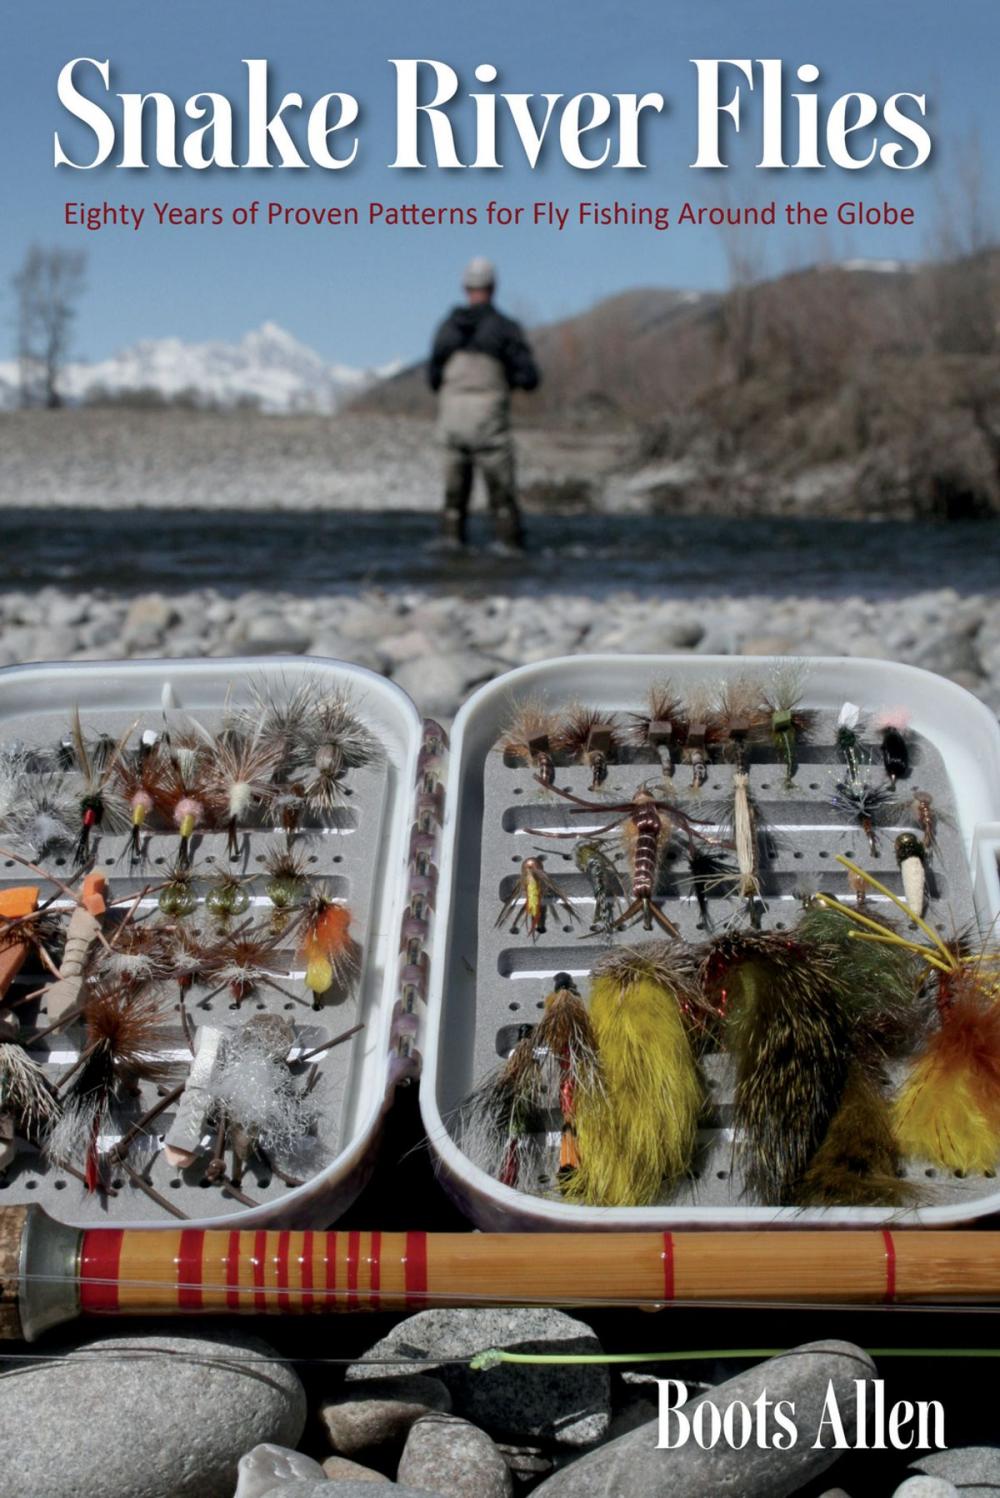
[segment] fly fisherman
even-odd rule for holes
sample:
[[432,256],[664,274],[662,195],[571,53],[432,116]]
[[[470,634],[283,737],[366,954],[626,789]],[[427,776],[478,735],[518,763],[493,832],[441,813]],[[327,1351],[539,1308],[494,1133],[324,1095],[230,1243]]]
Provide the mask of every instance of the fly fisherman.
[[468,304],[454,308],[436,332],[428,370],[429,384],[439,393],[439,432],[445,451],[445,499],[443,534],[446,545],[465,545],[468,513],[475,467],[479,467],[485,480],[498,544],[518,549],[524,544],[515,486],[515,459],[510,417],[510,390],[533,390],[539,384],[539,373],[521,328],[492,305],[497,276],[491,261],[477,257],[469,263],[462,278]]

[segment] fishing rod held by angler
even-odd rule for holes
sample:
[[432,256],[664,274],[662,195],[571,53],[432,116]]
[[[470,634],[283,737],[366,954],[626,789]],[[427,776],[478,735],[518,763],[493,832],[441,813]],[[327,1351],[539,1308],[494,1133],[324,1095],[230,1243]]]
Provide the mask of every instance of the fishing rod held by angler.
[[663,1308],[672,1304],[829,1305],[1000,1303],[1000,1233],[920,1230],[577,1233],[454,1233],[168,1228],[74,1228],[54,1221],[35,1205],[0,1209],[0,1339],[33,1339],[49,1328],[83,1315],[159,1315],[205,1313],[289,1314],[493,1304]]

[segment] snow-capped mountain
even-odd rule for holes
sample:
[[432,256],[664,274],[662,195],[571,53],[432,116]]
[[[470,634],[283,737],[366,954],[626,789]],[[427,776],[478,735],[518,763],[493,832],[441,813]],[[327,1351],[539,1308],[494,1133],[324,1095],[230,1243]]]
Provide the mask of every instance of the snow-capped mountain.
[[[399,364],[376,370],[362,370],[325,362],[320,355],[273,322],[267,322],[234,344],[220,341],[189,343],[173,337],[143,340],[103,361],[70,363],[60,379],[63,398],[71,404],[104,395],[113,396],[147,391],[169,401],[182,396],[208,405],[228,407],[249,403],[268,413],[330,412],[378,379],[394,373]],[[15,362],[0,363],[0,405],[9,408],[17,403],[18,371]]]

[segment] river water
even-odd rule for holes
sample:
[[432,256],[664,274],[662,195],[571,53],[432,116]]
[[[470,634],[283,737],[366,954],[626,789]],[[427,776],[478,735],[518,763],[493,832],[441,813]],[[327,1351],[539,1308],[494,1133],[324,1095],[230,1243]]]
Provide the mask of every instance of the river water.
[[436,552],[437,517],[426,513],[55,510],[3,509],[0,586],[24,591],[55,584],[70,591],[173,592],[210,585],[230,594],[255,589],[314,595],[374,586],[464,592],[584,592],[599,595],[621,590],[683,597],[704,594],[892,597],[949,586],[964,594],[1000,592],[1000,520],[943,523],[677,517],[531,516],[527,520],[528,552],[522,557],[495,556],[489,549],[488,525],[476,517],[469,554],[455,557]]

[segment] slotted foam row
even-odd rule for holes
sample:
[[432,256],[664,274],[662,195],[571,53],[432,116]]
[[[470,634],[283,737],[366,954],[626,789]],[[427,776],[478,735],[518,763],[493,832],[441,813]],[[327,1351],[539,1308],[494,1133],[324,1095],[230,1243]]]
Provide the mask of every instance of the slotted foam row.
[[[573,973],[585,994],[592,962],[610,946],[606,935],[589,933],[594,904],[588,881],[573,862],[576,841],[616,819],[598,808],[629,801],[641,786],[676,803],[711,836],[732,785],[732,764],[712,763],[704,788],[693,791],[690,766],[678,764],[668,778],[652,754],[624,755],[598,793],[590,790],[591,771],[584,765],[556,765],[555,785],[596,805],[582,813],[536,782],[532,767],[504,755],[498,744],[515,703],[534,697],[557,709],[576,701],[613,713],[641,710],[649,685],[669,677],[680,692],[740,676],[767,683],[779,663],[727,658],[577,658],[523,669],[483,689],[467,704],[454,728],[449,795],[453,814],[446,826],[440,918],[446,920],[447,948],[432,987],[422,1100],[426,1122],[447,1185],[482,1227],[747,1225],[764,1221],[840,1225],[889,1217],[877,1208],[796,1210],[748,1202],[733,1156],[732,1083],[728,1059],[712,1054],[704,1062],[709,1093],[691,1179],[652,1207],[599,1209],[568,1205],[542,1175],[531,1192],[508,1188],[489,1178],[462,1153],[457,1107],[473,1086],[508,1054],[522,1025],[536,1022],[556,971]],[[970,694],[929,674],[880,662],[841,660],[808,662],[802,704],[817,711],[816,729],[800,751],[793,786],[785,787],[785,767],[770,744],[752,746],[749,785],[761,814],[760,849],[764,930],[792,927],[801,908],[799,895],[822,890],[853,901],[838,854],[847,854],[896,893],[903,893],[893,845],[899,831],[921,831],[906,803],[917,788],[931,795],[938,815],[937,848],[930,861],[927,920],[945,935],[997,914],[977,907],[970,872],[970,853],[976,824],[995,818],[1000,766],[996,724]],[[882,707],[905,704],[913,714],[910,776],[898,786],[903,806],[877,829],[878,851],[873,856],[863,830],[845,823],[830,801],[845,768],[834,747],[835,716],[846,699],[863,707],[862,727]],[[740,906],[721,889],[708,893],[708,924],[690,888],[684,851],[676,844],[662,864],[657,902],[687,941],[699,942],[736,916]],[[965,1216],[1000,1208],[1000,1187],[993,1178],[949,1176],[920,1161],[909,1161],[906,1172],[921,1184],[922,1218]],[[578,922],[553,904],[537,941],[496,921],[526,856],[541,856],[545,870],[572,903]],[[613,937],[615,947],[657,938],[637,921]],[[877,737],[866,731],[872,782],[885,780]],[[611,835],[603,843],[609,853],[618,848],[623,890],[629,886],[620,840]],[[875,914],[890,903],[872,891],[868,908]],[[542,835],[546,831],[575,833],[564,841]]]
[[[382,763],[346,775],[343,804],[319,825],[307,825],[295,840],[310,877],[352,910],[351,933],[361,949],[361,975],[353,989],[314,1010],[291,936],[272,955],[278,988],[262,984],[235,1009],[230,994],[197,983],[187,991],[186,1008],[191,1024],[239,1026],[255,1013],[278,1014],[295,1025],[294,1058],[360,1023],[363,1029],[317,1059],[311,1095],[317,1114],[316,1137],[293,1157],[274,1162],[303,1185],[289,1185],[255,1160],[240,1188],[256,1205],[251,1208],[219,1184],[203,1184],[206,1155],[185,1171],[170,1167],[160,1146],[175,1113],[171,1107],[150,1127],[150,1142],[131,1157],[152,1188],[197,1224],[237,1216],[246,1224],[270,1221],[306,1226],[329,1222],[360,1188],[390,1085],[390,1032],[405,876],[406,817],[419,742],[419,720],[405,696],[361,668],[299,659],[261,662],[144,662],[121,666],[28,667],[0,673],[0,741],[39,751],[41,759],[67,737],[71,711],[78,705],[85,732],[105,731],[115,738],[139,719],[131,743],[143,729],[163,730],[163,702],[175,727],[188,715],[211,730],[219,728],[227,695],[237,704],[248,701],[250,681],[266,679],[281,689],[308,675],[350,689],[353,701],[385,749]],[[70,1174],[23,1147],[0,1181],[0,1202],[39,1203],[60,1220],[81,1224],[168,1222],[171,1216],[119,1170],[111,1177],[112,1194],[90,1193]],[[224,832],[196,835],[191,846],[198,908],[185,922],[212,930],[203,902],[214,876],[232,872],[250,880],[251,907],[230,926],[271,917],[263,863],[269,848],[282,842],[284,835],[263,819],[243,834],[241,859],[231,861]],[[143,866],[130,870],[127,835],[100,834],[93,867],[107,875],[109,899],[116,903],[105,919],[107,934],[144,888],[161,883],[177,852],[177,832],[153,830]],[[32,1055],[55,1081],[79,1059],[83,1028],[72,1024],[39,1043]],[[118,1115],[123,1130],[173,1084],[144,1084],[133,1106]],[[170,1055],[182,1080],[190,1059],[178,1011]],[[32,883],[33,875],[8,858],[0,857],[2,885]],[[76,888],[79,881],[62,855],[43,860],[44,867]],[[44,1001],[19,1008],[23,1028],[46,1025]],[[23,993],[43,980],[38,964],[29,960],[18,982]],[[141,901],[136,914],[164,922],[152,892]],[[306,1066],[293,1068],[300,1088],[310,1079]]]

